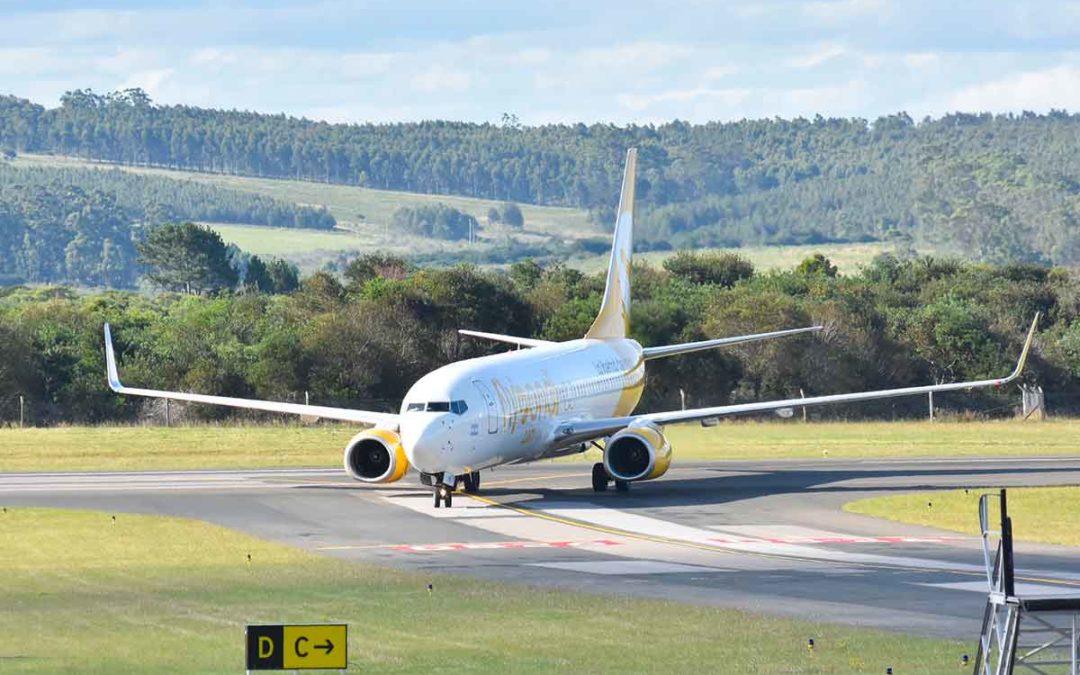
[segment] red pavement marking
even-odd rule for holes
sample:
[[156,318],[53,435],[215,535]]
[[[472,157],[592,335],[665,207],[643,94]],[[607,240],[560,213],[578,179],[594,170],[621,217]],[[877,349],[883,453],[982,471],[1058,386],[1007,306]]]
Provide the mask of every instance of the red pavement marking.
[[588,546],[618,546],[621,542],[605,539],[577,541],[519,541],[433,544],[413,545],[397,545],[389,548],[398,552],[415,553],[480,550],[497,550],[539,548],[566,548]]

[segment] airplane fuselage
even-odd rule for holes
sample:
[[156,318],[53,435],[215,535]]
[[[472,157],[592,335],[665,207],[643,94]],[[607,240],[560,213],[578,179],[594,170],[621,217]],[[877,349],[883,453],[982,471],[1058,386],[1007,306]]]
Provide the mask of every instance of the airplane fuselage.
[[630,414],[640,399],[645,379],[642,346],[630,339],[580,339],[457,362],[435,370],[417,381],[407,394],[401,406],[400,433],[403,448],[411,465],[424,473],[458,475],[498,465],[555,456],[574,450],[560,446],[553,434],[557,426],[569,422]]

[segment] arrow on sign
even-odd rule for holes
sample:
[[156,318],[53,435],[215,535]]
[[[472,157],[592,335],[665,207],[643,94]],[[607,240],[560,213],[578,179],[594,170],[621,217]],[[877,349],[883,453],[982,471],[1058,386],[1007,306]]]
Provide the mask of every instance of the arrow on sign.
[[320,645],[314,645],[314,648],[317,649],[324,650],[327,655],[333,652],[334,646],[332,642],[328,638],[325,643]]

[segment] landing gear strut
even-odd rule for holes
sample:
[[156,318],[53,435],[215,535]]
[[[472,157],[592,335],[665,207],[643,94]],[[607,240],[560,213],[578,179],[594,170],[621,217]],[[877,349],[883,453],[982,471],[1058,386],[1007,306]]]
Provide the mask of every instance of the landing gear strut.
[[595,463],[592,468],[592,487],[595,492],[603,492],[607,490],[607,486],[609,481],[609,477],[603,463]]
[[474,471],[472,472],[461,476],[464,492],[471,494],[479,493],[480,483],[480,471]]
[[434,491],[434,508],[440,508],[444,503],[447,508],[452,507],[452,496],[453,492],[451,488],[444,484],[440,483],[435,486]]

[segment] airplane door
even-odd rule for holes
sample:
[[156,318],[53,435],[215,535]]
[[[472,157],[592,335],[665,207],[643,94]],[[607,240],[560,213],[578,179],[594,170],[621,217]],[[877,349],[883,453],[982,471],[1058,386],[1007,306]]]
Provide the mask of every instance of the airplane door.
[[480,392],[484,400],[486,409],[487,419],[488,433],[493,434],[498,432],[500,412],[499,407],[499,403],[492,390],[488,385],[479,380],[473,380],[474,384]]

